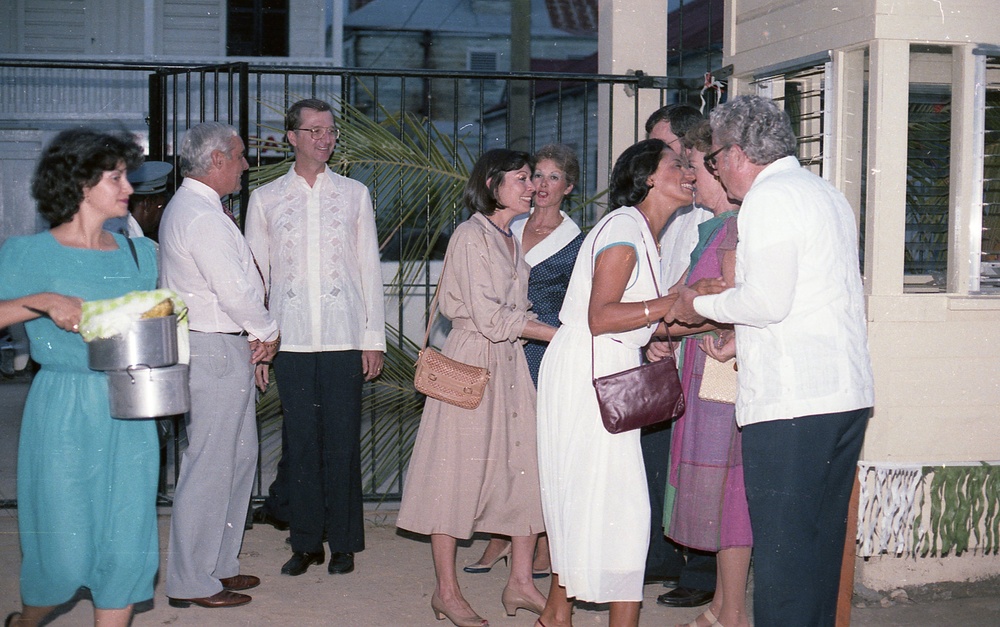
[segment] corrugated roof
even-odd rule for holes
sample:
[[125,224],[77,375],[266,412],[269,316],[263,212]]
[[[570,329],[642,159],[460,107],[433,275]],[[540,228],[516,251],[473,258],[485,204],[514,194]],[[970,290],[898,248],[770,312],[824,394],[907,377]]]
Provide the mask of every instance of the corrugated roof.
[[545,0],[550,20],[554,27],[575,34],[596,34],[598,29],[598,13],[597,0]]

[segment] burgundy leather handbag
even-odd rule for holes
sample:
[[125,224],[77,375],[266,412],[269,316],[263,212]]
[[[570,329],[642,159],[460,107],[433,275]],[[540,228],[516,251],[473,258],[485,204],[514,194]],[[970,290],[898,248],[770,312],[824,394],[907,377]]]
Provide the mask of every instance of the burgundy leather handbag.
[[[653,425],[679,417],[685,410],[684,398],[673,349],[667,357],[655,362],[646,363],[634,368],[602,377],[593,376],[594,340],[592,336],[592,376],[603,424],[608,433],[616,434]],[[659,298],[660,291],[647,246],[645,254]]]

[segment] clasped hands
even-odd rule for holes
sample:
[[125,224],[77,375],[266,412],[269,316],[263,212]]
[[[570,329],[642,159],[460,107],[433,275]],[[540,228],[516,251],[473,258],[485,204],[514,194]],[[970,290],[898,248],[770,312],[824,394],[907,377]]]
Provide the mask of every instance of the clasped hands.
[[691,326],[703,323],[706,319],[697,312],[692,303],[697,296],[717,294],[730,287],[722,277],[701,279],[691,285],[679,285],[675,286],[678,296],[667,317],[679,323]]
[[262,392],[266,390],[269,380],[269,368],[280,346],[280,334],[274,341],[266,342],[256,339],[250,340],[251,356],[251,363],[256,365],[254,374],[255,384]]

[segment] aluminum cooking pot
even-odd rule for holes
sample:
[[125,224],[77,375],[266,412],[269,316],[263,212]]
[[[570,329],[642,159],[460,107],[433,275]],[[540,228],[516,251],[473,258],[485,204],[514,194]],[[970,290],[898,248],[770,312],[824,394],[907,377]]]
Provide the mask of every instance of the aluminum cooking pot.
[[189,371],[186,363],[160,368],[149,368],[143,365],[131,367],[125,370],[108,372],[109,397],[111,415],[116,418],[132,419],[156,418],[186,413],[190,408]]
[[88,365],[91,369],[101,371],[121,371],[133,366],[145,365],[151,368],[158,368],[175,365],[178,360],[177,327],[177,315],[136,320],[126,334],[93,340],[88,343]]

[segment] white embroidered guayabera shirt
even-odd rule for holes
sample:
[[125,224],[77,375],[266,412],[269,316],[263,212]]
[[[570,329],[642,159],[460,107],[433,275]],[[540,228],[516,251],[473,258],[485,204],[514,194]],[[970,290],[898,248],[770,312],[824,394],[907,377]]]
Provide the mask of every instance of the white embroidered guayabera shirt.
[[716,295],[695,297],[694,306],[698,313],[712,320],[736,324],[736,342],[739,370],[736,415],[739,426],[766,421],[849,411],[874,405],[873,376],[869,357],[863,288],[859,269],[857,227],[849,202],[833,185],[800,166],[795,156],[776,160],[759,173],[745,197],[738,218],[739,242],[736,250],[735,287]]
[[269,287],[270,309],[282,332],[281,351],[308,352],[350,350],[385,350],[384,308],[383,289],[375,220],[369,191],[362,183],[335,173],[327,167],[311,188],[292,168],[281,178],[258,188],[251,195],[247,214],[246,237]]

